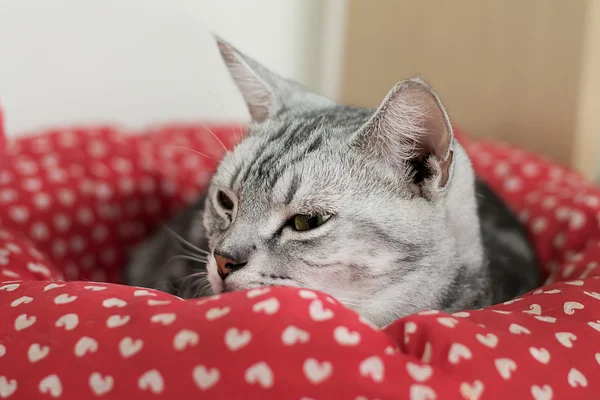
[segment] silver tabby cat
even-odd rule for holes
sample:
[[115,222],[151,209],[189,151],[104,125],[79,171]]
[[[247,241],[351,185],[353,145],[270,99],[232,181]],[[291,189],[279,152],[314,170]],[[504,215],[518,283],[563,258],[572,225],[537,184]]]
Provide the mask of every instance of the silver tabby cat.
[[380,326],[406,314],[433,308],[450,312],[482,307],[509,299],[539,285],[535,254],[520,224],[501,200],[483,183],[476,179],[466,151],[455,141],[450,121],[436,93],[419,78],[397,83],[376,110],[339,105],[271,72],[224,41],[217,39],[219,50],[253,117],[246,138],[223,158],[202,200],[182,212],[134,251],[123,276],[127,284],[156,288],[189,297],[275,285],[310,288],[328,293]]

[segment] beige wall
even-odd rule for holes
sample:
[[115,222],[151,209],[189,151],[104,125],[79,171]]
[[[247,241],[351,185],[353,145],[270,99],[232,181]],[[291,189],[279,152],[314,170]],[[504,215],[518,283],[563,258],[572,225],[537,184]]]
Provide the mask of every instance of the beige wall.
[[442,0],[431,1],[395,0],[349,0],[341,88],[341,100],[347,103],[376,106],[393,84],[399,80],[418,75],[427,80],[437,89],[453,120],[474,136],[499,138],[580,168],[590,176],[596,168],[588,161],[582,164],[574,161],[575,150],[589,147],[591,138],[576,143],[575,135],[580,129],[579,113],[581,76],[599,74],[582,68],[583,50],[593,46],[584,43],[588,19],[585,14],[591,9],[590,2],[583,0]]

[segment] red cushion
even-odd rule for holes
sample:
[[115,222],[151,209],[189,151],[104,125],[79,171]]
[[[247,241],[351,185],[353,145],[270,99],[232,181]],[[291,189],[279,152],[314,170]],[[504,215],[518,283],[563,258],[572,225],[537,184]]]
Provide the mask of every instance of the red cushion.
[[[353,399],[516,398],[597,398],[600,384],[595,378],[600,372],[600,239],[598,220],[600,192],[571,171],[515,149],[491,142],[465,143],[478,173],[486,178],[520,214],[533,236],[543,267],[553,283],[505,304],[448,315],[432,310],[403,318],[379,331],[325,294],[290,288],[270,288],[187,301],[161,292],[87,280],[117,282],[126,250],[205,187],[224,147],[229,147],[239,139],[240,127],[198,125],[160,127],[133,138],[110,127],[83,128],[48,132],[10,143],[0,175],[0,282],[0,351],[0,399],[163,398]],[[60,282],[61,275],[74,282]]]

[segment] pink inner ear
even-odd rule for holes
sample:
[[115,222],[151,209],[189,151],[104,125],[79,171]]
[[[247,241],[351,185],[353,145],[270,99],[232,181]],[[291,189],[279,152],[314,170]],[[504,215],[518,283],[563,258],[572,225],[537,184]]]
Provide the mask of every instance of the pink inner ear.
[[445,161],[448,157],[452,134],[445,113],[439,100],[435,94],[423,83],[412,81],[407,81],[400,89],[400,95],[409,106],[419,109],[422,113],[420,124],[422,124],[423,129],[416,139],[418,149],[425,156],[432,153],[440,162]]

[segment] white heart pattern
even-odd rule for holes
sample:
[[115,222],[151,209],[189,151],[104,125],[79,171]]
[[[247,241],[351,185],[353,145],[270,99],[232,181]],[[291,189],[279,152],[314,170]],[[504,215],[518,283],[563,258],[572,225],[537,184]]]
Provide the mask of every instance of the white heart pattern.
[[476,380],[471,383],[467,382],[463,382],[460,386],[460,392],[463,397],[468,400],[479,400],[484,389],[484,383],[480,380]]
[[572,315],[574,314],[576,310],[584,309],[584,305],[578,302],[570,301],[564,303],[563,308],[564,313],[568,315]]
[[31,363],[34,363],[39,361],[46,357],[49,353],[50,349],[48,346],[42,346],[38,343],[34,343],[29,347],[28,352],[28,358]]
[[411,335],[417,331],[417,326],[414,322],[410,321],[408,321],[404,326],[404,344],[408,344],[410,340],[410,335]]
[[409,390],[409,396],[410,400],[436,400],[437,396],[436,392],[430,387],[425,385],[419,384],[412,384]]
[[141,350],[143,346],[143,342],[140,338],[135,340],[130,337],[125,337],[120,341],[119,345],[119,349],[120,353],[124,358],[128,358],[133,356]]
[[40,392],[43,394],[50,394],[52,398],[57,398],[61,396],[63,391],[62,384],[59,378],[56,374],[53,374],[48,376],[41,380],[38,387]]
[[212,321],[221,318],[226,315],[231,311],[230,307],[224,307],[222,308],[216,307],[208,310],[205,314],[205,318],[210,321]]
[[199,335],[195,332],[187,329],[183,329],[176,334],[173,340],[173,346],[175,350],[180,351],[184,350],[188,347],[195,346],[199,343]]
[[35,323],[37,318],[34,316],[27,316],[27,314],[20,314],[15,320],[14,324],[15,330],[20,331],[30,327],[31,326]]
[[0,286],[0,291],[4,291],[11,292],[17,289],[20,285],[21,284],[14,283],[12,284],[7,284]]
[[171,300],[160,300],[150,299],[148,300],[147,301],[147,305],[150,306],[156,306],[167,305],[171,303]]
[[256,313],[263,313],[267,315],[271,315],[276,313],[279,309],[280,305],[278,300],[274,297],[255,303],[252,310]]
[[271,369],[267,363],[263,362],[259,362],[254,364],[247,369],[245,373],[245,379],[248,384],[253,384],[257,383],[263,388],[267,389],[273,386],[274,382],[274,375]]
[[176,314],[172,313],[163,313],[159,314],[156,314],[151,317],[151,322],[155,323],[159,323],[165,326],[167,326],[173,323],[176,319]]
[[89,286],[85,286],[84,289],[94,291],[99,291],[106,290],[107,288],[106,286],[88,285]]
[[314,321],[318,322],[328,320],[333,318],[334,314],[332,310],[324,308],[321,300],[316,299],[311,302],[309,306],[309,312],[310,318]]
[[457,324],[458,322],[459,321],[454,318],[448,317],[439,317],[438,319],[437,317],[437,322],[444,326],[450,328],[454,328]]
[[67,330],[69,331],[74,329],[78,326],[79,322],[79,319],[77,314],[72,313],[61,316],[59,319],[58,318],[55,324],[56,327],[63,327]]
[[121,308],[126,306],[127,302],[121,299],[112,297],[114,298],[109,298],[104,300],[102,303],[103,307],[108,308],[116,307]]
[[426,310],[419,312],[416,314],[423,316],[435,315],[440,313],[440,311],[438,310]]
[[545,294],[556,294],[561,293],[561,290],[559,289],[552,289],[550,290],[542,292]]
[[236,327],[232,327],[227,330],[225,334],[225,343],[229,350],[236,351],[246,346],[252,339],[252,335],[250,331],[246,330],[240,330]]
[[477,335],[476,333],[476,338],[479,342],[487,347],[492,348],[492,349],[496,347],[498,343],[498,337],[492,333],[488,333],[484,335],[485,334],[478,333]]
[[47,266],[43,264],[35,262],[30,262],[27,264],[27,268],[30,272],[34,273],[38,273],[47,277],[51,277],[51,273]]
[[556,332],[555,335],[556,339],[564,346],[568,348],[572,348],[573,347],[573,343],[572,342],[577,340],[577,338],[573,333],[567,332]]
[[468,360],[472,358],[472,354],[470,349],[464,345],[460,343],[453,343],[450,348],[448,355],[448,361],[452,364],[456,364],[463,360]]
[[462,312],[456,312],[451,314],[452,316],[460,318],[465,318],[470,316],[470,313],[465,311],[460,311]]
[[18,382],[14,379],[10,379],[10,381],[7,377],[3,376],[0,376],[0,396],[4,398],[7,398],[13,395],[16,391],[18,387]]
[[542,312],[541,306],[538,304],[531,304],[529,310],[524,310],[523,312],[528,314],[537,315],[541,315],[541,310]]
[[497,370],[504,380],[508,380],[512,377],[512,373],[516,371],[518,365],[512,359],[504,358],[500,358],[495,360],[494,364],[495,364]]
[[57,288],[59,288],[65,286],[64,284],[51,283],[47,285],[46,285],[44,289],[44,292]]
[[137,289],[139,290],[135,290],[133,294],[135,297],[148,296],[156,296],[157,294],[148,290],[144,289]]
[[144,373],[138,380],[138,387],[142,390],[149,390],[155,394],[159,394],[163,392],[164,388],[164,381],[159,371],[155,369],[153,369]]
[[384,353],[387,355],[394,355],[397,351],[395,347],[393,346],[388,346],[384,349]]
[[598,320],[595,322],[592,321],[588,322],[588,325],[597,331],[600,332],[600,320]]
[[534,384],[531,388],[531,393],[534,399],[537,400],[551,400],[553,396],[553,392],[552,388],[548,385],[539,386]]
[[576,280],[572,281],[564,282],[566,284],[574,286],[582,286],[584,283],[584,281],[580,280]]
[[84,336],[79,339],[74,348],[74,352],[77,357],[82,357],[89,353],[95,353],[98,349],[98,343],[95,339],[85,336]]
[[370,377],[374,381],[378,383],[383,382],[385,375],[385,369],[384,364],[380,357],[376,356],[372,356],[364,360],[363,360],[359,366],[359,371],[362,377]]
[[421,365],[411,362],[407,362],[406,367],[408,373],[415,381],[420,382],[424,382],[431,378],[433,372],[433,368],[429,365]]
[[309,290],[303,289],[298,292],[298,293],[301,298],[306,299],[314,299],[318,298],[317,294],[314,292]]
[[114,378],[108,375],[104,377],[98,372],[95,372],[90,375],[89,381],[89,385],[92,390],[97,396],[101,396],[110,392],[114,385]]
[[11,302],[11,307],[16,307],[22,304],[27,304],[33,301],[33,298],[32,298],[28,296],[23,296]]
[[193,370],[193,377],[194,381],[201,390],[205,391],[213,387],[219,381],[220,377],[220,373],[218,369],[214,368],[208,368],[203,365],[197,365]]
[[432,357],[433,353],[433,348],[431,343],[430,342],[426,342],[424,348],[423,353],[421,357],[421,361],[426,364],[430,364],[431,362]]
[[55,304],[59,305],[71,303],[77,299],[77,296],[69,296],[68,294],[64,293],[55,297],[54,302]]
[[250,290],[246,293],[247,298],[251,299],[257,297],[258,297],[269,292],[270,292],[270,288],[266,287],[264,288],[258,288]]
[[568,382],[570,386],[574,388],[581,387],[587,387],[588,383],[587,379],[580,371],[575,368],[571,368],[568,374]]
[[586,295],[596,299],[596,300],[600,300],[600,293],[595,292],[591,291],[585,291],[582,293],[586,294]]
[[282,341],[286,346],[290,346],[294,345],[298,343],[307,343],[310,338],[310,334],[303,330],[291,325],[283,330],[281,337]]
[[506,301],[502,304],[506,305],[510,305],[522,300],[522,298],[517,298],[507,301]]
[[130,321],[131,317],[128,315],[123,316],[119,315],[112,315],[107,319],[106,324],[108,328],[114,328],[122,326],[126,324]]
[[511,324],[509,327],[509,332],[516,335],[523,334],[529,334],[531,333],[530,330],[520,325],[515,323],[511,323]]
[[333,365],[328,361],[324,361],[320,363],[315,358],[310,358],[304,361],[303,370],[305,375],[310,382],[314,384],[318,384],[324,381],[330,377],[333,371]]
[[534,318],[540,321],[545,322],[552,323],[556,322],[556,318],[555,317],[545,316],[537,316],[537,314]]
[[355,331],[350,331],[347,327],[343,326],[338,326],[340,327],[335,328],[333,334],[334,338],[339,345],[344,346],[355,346],[359,344],[361,339],[360,333]]
[[543,348],[539,348],[531,347],[529,349],[531,355],[538,361],[543,364],[547,364],[549,362],[550,358],[550,354],[547,349]]

